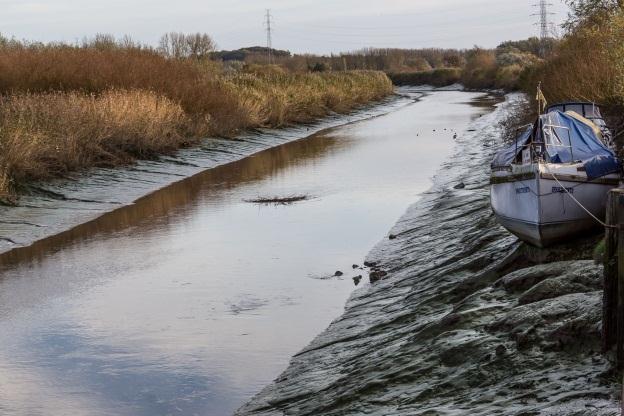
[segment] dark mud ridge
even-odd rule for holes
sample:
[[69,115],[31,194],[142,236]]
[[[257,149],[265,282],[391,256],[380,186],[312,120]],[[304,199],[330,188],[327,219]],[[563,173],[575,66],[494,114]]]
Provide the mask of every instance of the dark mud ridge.
[[378,282],[357,290],[347,304],[344,314],[293,359],[285,372],[236,414],[241,415],[588,415],[618,415],[617,383],[609,362],[600,354],[601,268],[587,258],[595,239],[547,251],[532,249],[521,244],[497,224],[489,208],[489,161],[501,142],[500,122],[520,98],[511,95],[493,113],[475,120],[470,132],[459,135],[456,155],[441,169],[433,188],[403,216],[391,233],[394,238],[381,242],[368,256],[368,264],[385,273]]
[[170,184],[208,169],[239,160],[271,147],[307,137],[326,129],[382,115],[412,103],[414,99],[402,94],[400,88],[399,93],[381,102],[363,108],[348,115],[332,115],[314,123],[281,129],[259,129],[232,139],[208,138],[199,146],[181,150],[172,155],[149,161],[140,161],[130,167],[109,169],[102,168],[89,170],[85,173],[78,173],[64,179],[32,184],[20,196],[17,206],[0,206],[0,253],[29,245],[38,240],[57,234],[94,219],[108,212],[132,203],[138,199]]

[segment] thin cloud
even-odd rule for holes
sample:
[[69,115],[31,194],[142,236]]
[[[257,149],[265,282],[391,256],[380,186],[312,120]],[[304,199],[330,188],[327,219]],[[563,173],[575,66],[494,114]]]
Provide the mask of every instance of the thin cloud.
[[[155,44],[162,33],[167,31],[204,32],[211,34],[222,48],[228,49],[264,44],[265,35],[262,23],[265,9],[270,8],[275,18],[274,46],[298,52],[326,53],[357,49],[365,46],[386,47],[449,47],[466,48],[476,44],[491,48],[503,40],[524,38],[537,34],[532,0],[390,0],[381,2],[370,0],[267,0],[260,2],[253,0],[179,0],[173,3],[163,0],[93,0],[0,1],[0,32],[20,38],[47,41],[71,41],[100,32],[110,33],[120,36],[127,34],[140,41]],[[560,0],[554,0],[552,20],[558,24],[564,19],[566,9]]]

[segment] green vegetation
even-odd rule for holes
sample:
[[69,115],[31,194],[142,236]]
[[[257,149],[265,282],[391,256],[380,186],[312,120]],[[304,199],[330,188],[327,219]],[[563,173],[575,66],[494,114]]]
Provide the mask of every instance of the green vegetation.
[[70,171],[96,166],[110,166],[171,151],[192,144],[209,135],[232,136],[245,129],[263,126],[278,127],[299,122],[306,122],[333,112],[344,112],[392,93],[392,83],[383,73],[374,71],[294,73],[277,66],[250,65],[234,70],[210,59],[212,41],[203,35],[168,34],[162,39],[159,51],[137,44],[130,39],[116,40],[109,36],[100,36],[79,45],[26,43],[0,37],[0,198],[7,199],[21,183],[58,176]]

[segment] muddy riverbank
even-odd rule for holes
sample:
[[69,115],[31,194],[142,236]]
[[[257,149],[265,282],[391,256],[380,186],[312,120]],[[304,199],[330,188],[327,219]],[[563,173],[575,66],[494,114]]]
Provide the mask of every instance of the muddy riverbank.
[[[212,148],[196,150],[218,166],[187,178],[181,177],[185,169],[199,169],[189,156],[184,161],[108,172],[97,180],[95,175],[59,184],[58,190],[48,185],[23,203],[21,220],[40,225],[55,224],[57,216],[78,222],[82,215],[98,215],[107,207],[117,208],[79,226],[0,255],[0,413],[12,416],[59,414],[86,415],[230,415],[285,369],[290,359],[342,313],[346,301],[354,289],[367,285],[364,255],[384,236],[409,205],[432,186],[431,178],[454,152],[457,138],[479,117],[491,111],[484,94],[453,91],[427,93],[403,89],[405,96],[379,107],[379,116],[347,124],[296,141],[295,137],[259,135],[239,141],[242,150],[233,155],[215,141]],[[183,179],[124,206],[125,201],[172,178]],[[270,199],[285,199],[299,195],[307,197],[289,204],[254,203]],[[54,225],[35,228],[50,232]],[[109,205],[89,201],[122,202]]]
[[239,160],[266,149],[306,137],[326,129],[387,114],[413,102],[421,94],[411,95],[405,94],[406,89],[399,89],[398,94],[373,105],[365,107],[348,115],[335,114],[311,124],[279,129],[259,129],[232,139],[208,138],[199,146],[181,150],[171,155],[152,160],[144,160],[127,167],[89,169],[85,172],[72,174],[66,178],[31,184],[23,189],[15,206],[0,206],[0,253],[27,246],[38,240],[57,234],[94,219],[106,213],[134,203],[138,199],[166,186],[209,169]]
[[367,257],[384,279],[353,293],[342,316],[293,358],[287,370],[236,414],[241,415],[493,415],[619,415],[619,387],[608,361],[600,354],[601,268],[590,260],[595,238],[546,251],[526,248],[497,224],[489,207],[489,161],[502,142],[500,123],[520,97],[511,95],[491,113],[479,118],[458,137],[456,151],[434,179],[434,187],[407,211],[391,232]]

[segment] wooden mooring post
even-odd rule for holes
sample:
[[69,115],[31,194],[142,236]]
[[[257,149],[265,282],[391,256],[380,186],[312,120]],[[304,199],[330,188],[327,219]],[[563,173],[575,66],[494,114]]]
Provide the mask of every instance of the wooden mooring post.
[[608,197],[606,216],[606,228],[604,262],[603,324],[602,333],[603,351],[608,352],[615,348],[617,365],[621,370],[624,366],[624,189],[615,189],[609,192]]

